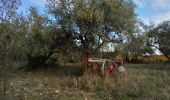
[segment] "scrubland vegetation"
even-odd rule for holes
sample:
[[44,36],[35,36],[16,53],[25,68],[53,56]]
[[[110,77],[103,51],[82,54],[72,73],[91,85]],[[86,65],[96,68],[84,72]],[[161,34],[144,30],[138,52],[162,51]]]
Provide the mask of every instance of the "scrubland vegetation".
[[[157,25],[150,23],[150,25],[146,25],[140,20],[135,12],[135,8],[136,6],[132,0],[47,0],[46,11],[44,12],[39,11],[37,7],[30,7],[26,13],[22,13],[17,10],[21,4],[20,0],[0,0],[0,100],[80,100],[170,100],[170,63],[169,65],[170,57],[170,21],[163,22]],[[116,61],[118,58],[125,62],[126,72],[124,73],[116,73],[114,77],[108,73],[104,76],[101,76],[93,72],[86,75],[84,67],[85,58],[89,58],[90,57],[94,57],[112,60]],[[155,55],[155,51],[157,48],[162,54],[161,56]]]
[[[7,89],[7,99],[12,100],[47,100],[45,99],[54,100],[119,100],[158,100],[170,100],[170,64],[165,64],[155,63],[153,64],[127,64],[126,66],[127,72],[116,77],[101,77],[97,75],[93,74],[89,76],[83,76],[81,72],[81,66],[59,66],[56,68],[45,70],[39,70],[27,72],[17,71],[13,71],[8,74]],[[3,89],[2,80],[1,82],[0,88]]]

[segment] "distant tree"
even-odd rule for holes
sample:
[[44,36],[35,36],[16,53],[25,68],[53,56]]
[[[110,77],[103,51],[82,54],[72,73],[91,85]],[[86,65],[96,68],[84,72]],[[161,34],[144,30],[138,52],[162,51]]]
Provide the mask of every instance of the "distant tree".
[[149,41],[149,45],[153,46],[160,50],[169,60],[170,58],[170,44],[169,46],[170,42],[170,21],[165,21],[161,23],[155,27],[151,28],[149,32],[148,33],[150,38]]
[[130,57],[132,61],[132,62],[136,62],[137,61],[137,57],[141,56],[147,54],[145,53],[152,54],[153,52],[153,51],[151,47],[152,46],[148,46],[147,43],[148,38],[146,34],[141,34],[143,35],[129,35],[129,37],[128,37],[126,42],[122,44],[117,47],[116,47],[120,53],[120,54],[124,59],[126,62],[130,62]]
[[103,47],[104,46],[109,43],[121,43],[123,38],[122,37],[123,34],[127,34],[134,33],[135,26],[136,20],[136,16],[134,10],[135,6],[131,0],[49,0],[48,2],[48,6],[49,10],[55,17],[62,30],[66,31],[72,34],[73,35],[73,39],[77,41],[77,44],[83,49],[81,49],[83,54],[88,55],[91,53],[93,54],[94,53],[100,51]]

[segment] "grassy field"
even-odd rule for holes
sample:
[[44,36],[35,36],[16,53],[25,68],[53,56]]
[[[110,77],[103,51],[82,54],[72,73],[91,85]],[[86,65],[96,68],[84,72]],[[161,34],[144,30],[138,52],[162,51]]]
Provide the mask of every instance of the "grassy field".
[[[127,64],[126,66],[127,72],[116,77],[115,78],[111,77],[100,77],[96,75],[82,76],[81,73],[81,67],[72,65],[73,66],[67,66],[67,65],[56,68],[51,69],[31,71],[30,72],[14,71],[8,75],[7,87],[7,96],[5,99],[1,94],[0,100],[6,100],[4,99],[11,100],[170,100],[170,64],[159,64],[153,63],[155,64]],[[2,92],[3,87],[3,83],[1,80],[0,91]]]

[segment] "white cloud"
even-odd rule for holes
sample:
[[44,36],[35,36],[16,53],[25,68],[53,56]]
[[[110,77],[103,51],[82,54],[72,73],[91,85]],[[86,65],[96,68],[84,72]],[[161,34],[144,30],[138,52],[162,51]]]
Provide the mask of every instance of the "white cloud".
[[156,8],[169,9],[170,9],[169,3],[170,5],[170,0],[133,0],[135,4],[139,7],[143,7],[142,8],[147,5],[151,5]]
[[152,16],[152,20],[157,24],[159,24],[161,22],[168,20],[170,20],[170,7],[169,3],[170,5],[170,0],[151,0],[153,3],[153,7],[158,11],[163,11],[158,13],[160,14],[158,14],[154,16]]
[[170,11],[166,12],[165,12],[152,16],[148,16],[147,18],[143,18],[139,17],[141,19],[142,19],[145,24],[149,25],[151,23],[149,22],[154,22],[154,24],[158,25],[160,23],[164,21],[170,20]]
[[149,20],[150,21],[156,22],[154,23],[157,24],[161,22],[166,20],[170,20],[170,7],[169,3],[170,5],[170,0],[133,0],[136,5],[137,5],[139,9],[152,9],[151,11],[153,11],[154,15],[152,15],[152,13],[150,14],[145,14],[145,16],[146,17],[142,18],[145,23],[148,24],[149,24]]
[[157,7],[156,8],[169,9],[170,9],[169,3],[170,5],[170,0],[151,0],[153,6]]
[[166,11],[168,12],[161,13],[152,17],[152,20],[157,24],[164,21],[169,20],[170,20],[170,11]]

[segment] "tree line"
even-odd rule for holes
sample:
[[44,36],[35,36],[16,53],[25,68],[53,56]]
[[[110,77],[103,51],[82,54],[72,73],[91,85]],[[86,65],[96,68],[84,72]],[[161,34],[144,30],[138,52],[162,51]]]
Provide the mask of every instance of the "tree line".
[[[102,54],[102,52],[112,52],[109,56],[116,55],[121,55],[127,62],[131,56],[135,59],[137,56],[142,55],[147,53],[152,54],[154,52],[152,48],[155,47],[158,49],[169,59],[170,52],[170,48],[168,44],[170,43],[169,36],[170,26],[170,22],[168,21],[163,22],[158,25],[150,24],[152,25],[145,25],[141,20],[137,18],[137,14],[135,12],[135,5],[132,0],[48,0],[47,3],[46,8],[48,12],[45,14],[40,13],[36,7],[30,7],[27,14],[18,13],[17,11],[21,3],[19,0],[0,0],[0,51],[1,65],[9,66],[11,62],[11,64],[17,63],[18,65],[27,66],[26,68],[31,69],[37,67],[43,67],[52,66],[56,61],[61,62],[63,58],[67,62],[78,62],[82,61],[82,58],[94,55],[98,56]],[[114,48],[114,51],[110,51],[110,48]]]

